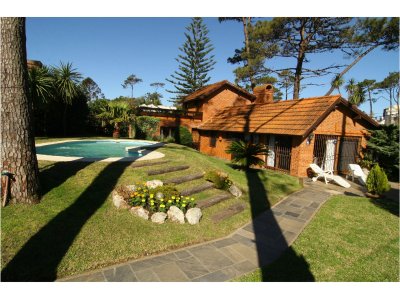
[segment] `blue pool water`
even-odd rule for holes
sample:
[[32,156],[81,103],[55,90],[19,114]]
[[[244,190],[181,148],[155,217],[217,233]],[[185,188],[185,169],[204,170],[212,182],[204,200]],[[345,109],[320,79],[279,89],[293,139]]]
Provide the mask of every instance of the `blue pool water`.
[[121,157],[137,157],[140,155],[136,152],[129,152],[125,150],[126,147],[135,146],[143,146],[153,144],[139,141],[123,141],[103,140],[100,141],[77,141],[65,142],[56,144],[40,146],[36,147],[37,154],[61,156],[75,157],[96,158]]

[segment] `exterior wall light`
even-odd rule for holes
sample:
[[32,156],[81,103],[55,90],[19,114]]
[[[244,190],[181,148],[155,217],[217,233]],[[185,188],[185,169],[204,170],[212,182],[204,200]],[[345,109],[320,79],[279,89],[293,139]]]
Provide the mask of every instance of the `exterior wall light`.
[[307,143],[306,141],[307,145],[309,145],[314,137],[314,133],[310,133],[308,137],[307,138]]

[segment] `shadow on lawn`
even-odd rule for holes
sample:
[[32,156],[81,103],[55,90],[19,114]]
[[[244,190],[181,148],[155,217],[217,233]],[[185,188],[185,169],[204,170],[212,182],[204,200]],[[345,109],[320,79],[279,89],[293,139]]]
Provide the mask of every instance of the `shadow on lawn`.
[[[22,248],[5,267],[1,274],[2,281],[54,281],[57,277],[57,267],[85,223],[100,207],[113,189],[119,178],[126,168],[130,163],[117,162],[108,164],[97,176],[81,195],[77,198],[75,202],[56,216],[26,242]],[[53,187],[55,187],[66,175],[54,181]],[[79,167],[75,164],[71,173]]]

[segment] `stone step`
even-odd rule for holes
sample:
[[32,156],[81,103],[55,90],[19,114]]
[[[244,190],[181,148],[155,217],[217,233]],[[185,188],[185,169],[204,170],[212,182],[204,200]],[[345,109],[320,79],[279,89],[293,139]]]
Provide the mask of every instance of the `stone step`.
[[165,184],[180,184],[182,183],[191,181],[202,178],[205,175],[202,173],[199,173],[195,174],[189,175],[173,178],[165,180],[164,181]]
[[172,166],[159,169],[149,170],[147,173],[149,176],[152,175],[168,173],[177,171],[184,170],[190,168],[190,166],[186,165],[181,165],[179,166]]
[[214,223],[218,223],[232,216],[241,212],[245,209],[246,206],[245,205],[241,203],[237,203],[218,213],[214,214],[211,218],[211,219]]
[[139,162],[135,162],[130,165],[133,168],[145,167],[150,166],[158,165],[163,164],[171,161],[169,160],[160,160],[158,161],[153,161]]
[[214,184],[210,182],[209,182],[204,183],[204,184],[192,187],[193,188],[186,189],[180,192],[182,196],[187,196],[204,191],[205,190],[213,188]]
[[222,193],[224,194],[219,194],[210,198],[203,200],[197,203],[196,207],[204,209],[212,206],[218,203],[228,199],[231,198],[231,194],[227,193]]

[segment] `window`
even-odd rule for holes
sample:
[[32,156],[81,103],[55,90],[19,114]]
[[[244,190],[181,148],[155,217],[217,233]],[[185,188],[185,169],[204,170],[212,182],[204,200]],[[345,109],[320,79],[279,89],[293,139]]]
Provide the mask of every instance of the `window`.
[[258,134],[254,134],[253,137],[253,142],[254,144],[258,144],[260,142],[259,137],[259,135]]
[[212,147],[216,147],[217,136],[215,135],[217,135],[216,132],[211,132],[210,137],[210,141],[209,146]]

